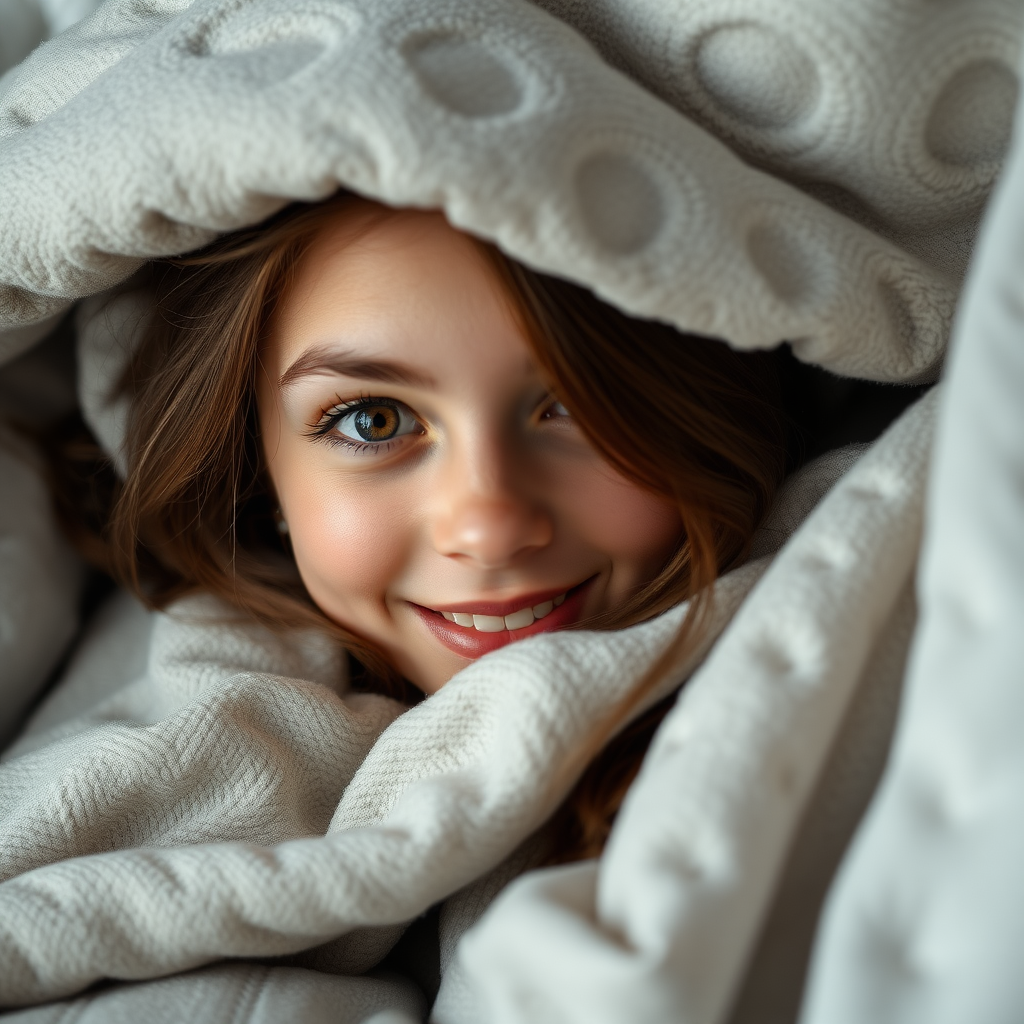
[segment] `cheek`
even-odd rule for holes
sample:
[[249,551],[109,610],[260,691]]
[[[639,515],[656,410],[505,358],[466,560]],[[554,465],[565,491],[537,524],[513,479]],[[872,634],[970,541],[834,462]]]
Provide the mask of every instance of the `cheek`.
[[564,492],[572,503],[572,517],[591,544],[599,548],[623,569],[635,576],[653,577],[679,544],[682,536],[682,525],[677,509],[671,501],[644,490],[602,465],[590,473],[568,480]]
[[[403,511],[386,491],[376,485],[371,495],[355,481],[342,479],[321,467],[293,468],[277,483],[278,493],[288,524],[293,553],[301,575],[312,598],[328,614],[339,620],[368,612],[371,607],[380,610],[388,590],[401,573],[408,548],[408,530],[403,527]],[[342,623],[359,630],[363,623],[350,621]]]

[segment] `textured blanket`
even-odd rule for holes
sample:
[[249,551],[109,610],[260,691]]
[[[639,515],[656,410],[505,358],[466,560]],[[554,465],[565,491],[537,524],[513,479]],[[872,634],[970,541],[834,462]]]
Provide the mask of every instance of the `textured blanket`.
[[[98,1021],[136,1020],[164,1004],[171,1020],[218,1021],[236,1011],[254,1020],[423,1020],[428,1007],[408,979],[352,976],[377,964],[409,921],[440,901],[442,985],[430,1016],[437,1024],[795,1020],[820,906],[884,764],[916,618],[914,584],[937,399],[929,396],[856,462],[839,455],[793,481],[761,535],[757,558],[719,583],[709,647],[669,673],[653,700],[691,678],[655,742],[600,862],[528,873],[490,906],[507,881],[536,863],[532,837],[573,783],[577,741],[659,654],[685,609],[622,632],[545,635],[487,656],[413,711],[347,689],[342,653],[314,635],[282,643],[198,600],[154,618],[118,596],[93,620],[62,681],[0,764],[0,1005],[11,1007],[71,996],[100,979],[170,979],[101,991],[69,1007]],[[735,0],[562,2],[411,0],[110,0],[93,16],[45,45],[0,81],[0,360],[12,359],[46,337],[71,303],[124,283],[149,258],[186,251],[296,200],[325,197],[341,184],[396,205],[431,206],[529,264],[583,282],[623,308],[754,349],[789,340],[800,357],[838,372],[891,382],[936,377],[976,224],[1009,139],[1023,18],[1014,0],[942,4]],[[850,1019],[939,1020],[925,996],[908,1003],[906,977],[963,978],[949,1005],[969,1009],[973,982],[928,948],[874,944],[880,912],[870,894],[886,873],[887,853],[921,813],[915,781],[937,743],[919,713],[865,853],[858,850],[827,929],[806,1012],[814,1024]],[[6,728],[40,689],[73,628],[78,568],[56,538],[31,454],[4,440],[0,631]],[[997,446],[999,409],[1014,401],[1012,345],[977,342],[963,361],[983,383],[957,385],[940,461],[938,536],[967,535],[985,553],[984,514],[994,515],[1003,551],[1012,550],[1014,493],[994,486],[1013,458]],[[939,602],[913,676],[958,682],[944,668],[1008,627],[985,603],[957,611],[953,578],[933,537],[923,601]],[[81,403],[114,454],[123,421],[102,395],[134,331],[125,295],[80,306]],[[1019,316],[1002,285],[1005,312],[992,337],[1011,338]],[[989,576],[1017,608],[1005,566],[981,559]],[[23,1021],[59,1020],[68,1003],[23,1011]],[[986,677],[1007,686],[1008,640]],[[981,460],[949,438],[971,438],[991,456]],[[946,857],[930,870],[953,893]],[[1022,915],[1005,914],[1006,949]],[[991,820],[1015,820],[1010,799]],[[1008,768],[1000,792],[1020,793]],[[973,505],[956,497],[969,476]],[[200,968],[226,956],[247,962]]]
[[[322,969],[355,973],[373,966],[397,935],[393,929],[498,865],[539,827],[575,780],[564,768],[586,731],[652,662],[678,627],[682,608],[644,625],[613,633],[555,633],[510,646],[472,665],[427,701],[408,711],[386,698],[346,693],[341,653],[315,636],[284,644],[252,626],[224,624],[203,601],[183,602],[152,622],[123,597],[99,618],[59,691],[0,769],[0,1000],[11,1005],[70,993],[104,977],[142,978],[190,968],[218,957],[280,955],[318,946],[313,962]],[[622,878],[624,910],[648,916],[629,890],[647,884],[660,910],[675,887],[685,904],[715,880],[704,910],[669,918],[685,964],[685,936],[718,946],[719,999],[734,980],[793,825],[915,560],[933,402],[915,409],[846,476],[765,574],[766,556],[724,578],[716,590],[716,636],[759,577],[764,576],[665,726],[660,754],[649,766],[672,789],[673,812],[639,817],[640,862],[665,846],[696,869],[666,887],[635,862]],[[792,527],[836,469],[834,460],[794,482],[761,540],[769,548]],[[685,664],[669,675],[651,700],[659,699],[689,673]],[[716,857],[736,863],[723,890]],[[837,572],[848,578],[840,600],[832,593]],[[126,662],[137,670],[116,687]],[[139,653],[125,660],[129,637]]]
[[[928,58],[948,65],[900,84],[903,96],[925,90],[911,112],[874,94],[904,71],[902,59],[867,54],[877,38],[848,25],[841,47],[826,42],[833,18],[817,23],[810,4],[792,4],[817,54],[801,56],[796,40],[773,53],[774,30],[757,29],[773,5],[749,3],[749,15],[712,16],[713,5],[646,5],[630,17],[630,5],[566,5],[566,15],[590,9],[598,42],[623,56],[672,30],[674,55],[652,53],[645,76],[654,93],[615,70],[565,24],[523,0],[418,3],[413,0],[303,0],[299,3],[160,0],[142,7],[126,2],[105,4],[93,18],[38,50],[12,78],[1,97],[0,319],[7,354],[28,343],[69,301],[124,280],[147,257],[187,251],[225,230],[260,220],[291,198],[324,198],[341,182],[397,206],[443,206],[454,223],[487,237],[529,264],[583,281],[629,311],[663,318],[742,347],[765,347],[789,338],[801,356],[840,371],[889,381],[934,375],[956,296],[950,273],[967,254],[955,235],[973,220],[1005,146],[1015,89],[1006,63],[1015,60],[1021,26],[1004,4],[988,2],[974,19],[945,18]],[[880,219],[888,230],[876,232],[741,160],[718,139],[659,99],[679,91],[715,98],[733,137],[759,137],[800,179],[832,178],[825,165],[845,162],[839,186],[861,165],[855,201],[866,205],[857,220]],[[864,159],[847,159],[858,119],[884,117],[896,143],[865,189]],[[914,234],[918,249],[946,250],[945,259],[922,259],[883,237]],[[777,65],[787,68],[772,97],[749,98]],[[683,71],[665,81],[673,57],[702,75],[689,91]],[[888,26],[909,44],[915,26],[894,17]],[[872,70],[846,77],[846,61],[860,56]],[[871,124],[874,147],[888,145],[883,127]],[[967,97],[953,80],[967,75]],[[969,127],[970,141],[950,137]]]

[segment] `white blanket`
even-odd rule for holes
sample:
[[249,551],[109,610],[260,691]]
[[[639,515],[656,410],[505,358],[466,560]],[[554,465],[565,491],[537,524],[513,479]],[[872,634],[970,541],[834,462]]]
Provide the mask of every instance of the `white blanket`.
[[[779,957],[800,906],[806,944],[828,878],[878,775],[914,619],[912,588],[935,401],[926,399],[861,460],[770,564],[759,560],[721,581],[715,629],[726,631],[662,729],[600,862],[526,875],[459,941],[504,880],[531,863],[529,839],[574,781],[567,757],[594,720],[652,663],[683,611],[621,633],[548,635],[495,652],[412,711],[346,690],[341,654],[313,636],[283,646],[249,626],[218,623],[201,600],[151,620],[121,598],[105,609],[58,690],[0,770],[0,1006],[72,995],[99,978],[150,979],[222,958],[290,955],[289,967],[217,967],[141,989],[116,989],[78,1007],[112,1021],[173,991],[192,1021],[235,993],[260,991],[249,1017],[270,1020],[284,990],[297,1008],[342,999],[352,1021],[390,1007],[396,1020],[419,1020],[424,1010],[405,982],[350,984],[308,971],[360,972],[378,961],[408,920],[441,899],[445,977],[433,1017],[441,1024],[488,1021],[755,1021],[797,998],[807,956]],[[183,251],[296,200],[323,197],[342,184],[398,205],[442,206],[452,220],[531,264],[584,282],[624,308],[755,348],[790,339],[802,359],[880,381],[935,376],[975,224],[1008,138],[1022,17],[1012,0],[943,6],[762,0],[544,3],[565,22],[522,0],[294,0],[109,2],[93,17],[40,49],[0,85],[0,359],[29,348],[73,301],[124,281],[147,258]],[[0,631],[0,649],[23,656],[20,706],[43,681],[67,628],[67,583],[38,581],[34,566],[57,560],[52,579],[75,579],[47,524],[25,512],[36,482],[10,489],[12,543],[0,548],[13,593],[43,594],[36,630]],[[88,315],[83,323],[101,361],[123,339]],[[793,493],[770,527],[780,539],[799,523],[804,505]],[[781,962],[788,992],[777,997],[766,980]],[[693,667],[678,666],[664,693]]]
[[[794,19],[822,50],[804,83],[814,116],[761,124],[760,137],[800,180],[823,175],[826,154],[850,172],[851,120],[885,118],[910,166],[877,163],[874,177],[860,169],[856,200],[836,202],[866,220],[945,258],[924,260],[778,178],[755,170],[710,134],[607,64],[567,26],[524,0],[290,0],[114,2],[36,52],[0,94],[0,196],[0,352],[24,348],[70,300],[102,290],[129,276],[146,257],[186,251],[230,228],[253,223],[294,198],[317,199],[344,184],[398,206],[443,206],[452,220],[533,265],[583,281],[623,307],[752,349],[790,339],[801,356],[841,372],[883,380],[909,380],[935,375],[957,292],[947,269],[963,264],[963,241],[1005,146],[1013,100],[1001,71],[1020,40],[1020,20],[990,0],[975,19],[931,21],[931,60],[947,62],[929,81],[900,82],[903,96],[927,86],[910,119],[888,94],[881,110],[873,91],[903,69],[902,56],[869,55],[875,37],[850,24],[843,40],[870,68],[851,80],[868,93],[841,92],[831,65],[839,49],[820,38],[834,26],[805,1],[792,3]],[[617,28],[599,25],[601,42],[631,50],[638,32],[661,37],[671,10],[679,59],[694,67],[694,47],[744,17],[651,4],[646,17],[628,18]],[[981,110],[968,127],[981,138],[979,151],[953,152],[954,174],[926,147],[928,118],[945,128],[944,86],[979,62],[996,70],[971,86]],[[763,32],[711,50],[699,95],[714,78],[751,92],[750,69],[770,57]],[[659,93],[685,86],[665,81],[665,57],[651,59]],[[751,25],[774,20],[771,4],[750,2]],[[938,189],[950,214],[937,217],[929,204]],[[881,23],[874,30],[908,37],[907,25]]]
[[[340,652],[312,636],[285,646],[255,627],[211,622],[218,610],[194,599],[155,619],[142,676],[94,703],[86,716],[29,733],[0,770],[0,1003],[17,1004],[71,993],[102,977],[144,978],[193,967],[219,957],[281,955],[317,946],[316,966],[344,972],[365,971],[387,950],[395,932],[372,938],[364,929],[401,924],[499,864],[544,821],[575,780],[566,764],[588,729],[652,662],[679,624],[682,608],[644,625],[613,633],[560,632],[513,645],[472,664],[431,699],[404,713],[386,698],[346,693]],[[615,914],[639,915],[637,943],[670,939],[685,964],[689,940],[720,947],[715,979],[702,978],[699,990],[723,999],[735,980],[767,899],[786,844],[875,641],[914,565],[933,401],[913,411],[848,474],[768,571],[667,723],[636,794],[668,785],[674,810],[665,814],[666,792],[651,793],[662,812],[645,814],[631,801],[608,856],[611,870],[621,871]],[[76,691],[95,685],[96,663],[130,630],[131,604],[115,606],[83,649],[59,699],[74,704]],[[764,570],[763,558],[725,577],[715,592],[718,630]],[[665,845],[695,870],[660,878],[644,862]],[[687,671],[681,665],[651,698],[663,696]],[[682,883],[678,911],[665,918],[666,902]],[[689,915],[681,908],[713,881]],[[690,986],[675,968],[673,985]]]

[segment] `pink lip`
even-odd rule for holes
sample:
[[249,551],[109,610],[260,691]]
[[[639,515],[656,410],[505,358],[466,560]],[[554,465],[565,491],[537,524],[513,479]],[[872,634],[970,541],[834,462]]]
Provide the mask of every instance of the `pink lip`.
[[[434,637],[455,654],[473,660],[513,642],[546,632],[565,628],[571,625],[579,618],[587,591],[594,577],[569,591],[564,602],[544,617],[521,629],[487,633],[450,623],[438,612],[414,603],[410,603]],[[521,596],[513,601],[466,603],[445,607],[445,611],[468,611],[488,615],[508,614],[523,607],[540,603],[564,592],[549,590]]]

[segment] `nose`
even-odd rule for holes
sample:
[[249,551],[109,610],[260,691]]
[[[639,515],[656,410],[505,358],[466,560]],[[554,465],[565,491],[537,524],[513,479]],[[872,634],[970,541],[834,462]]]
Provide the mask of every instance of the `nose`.
[[518,472],[502,454],[493,450],[486,454],[477,451],[455,460],[439,485],[440,500],[432,524],[432,539],[435,549],[441,554],[470,562],[483,569],[498,569],[508,567],[549,545],[554,538],[554,523],[549,511],[525,483],[529,473],[524,466]]

